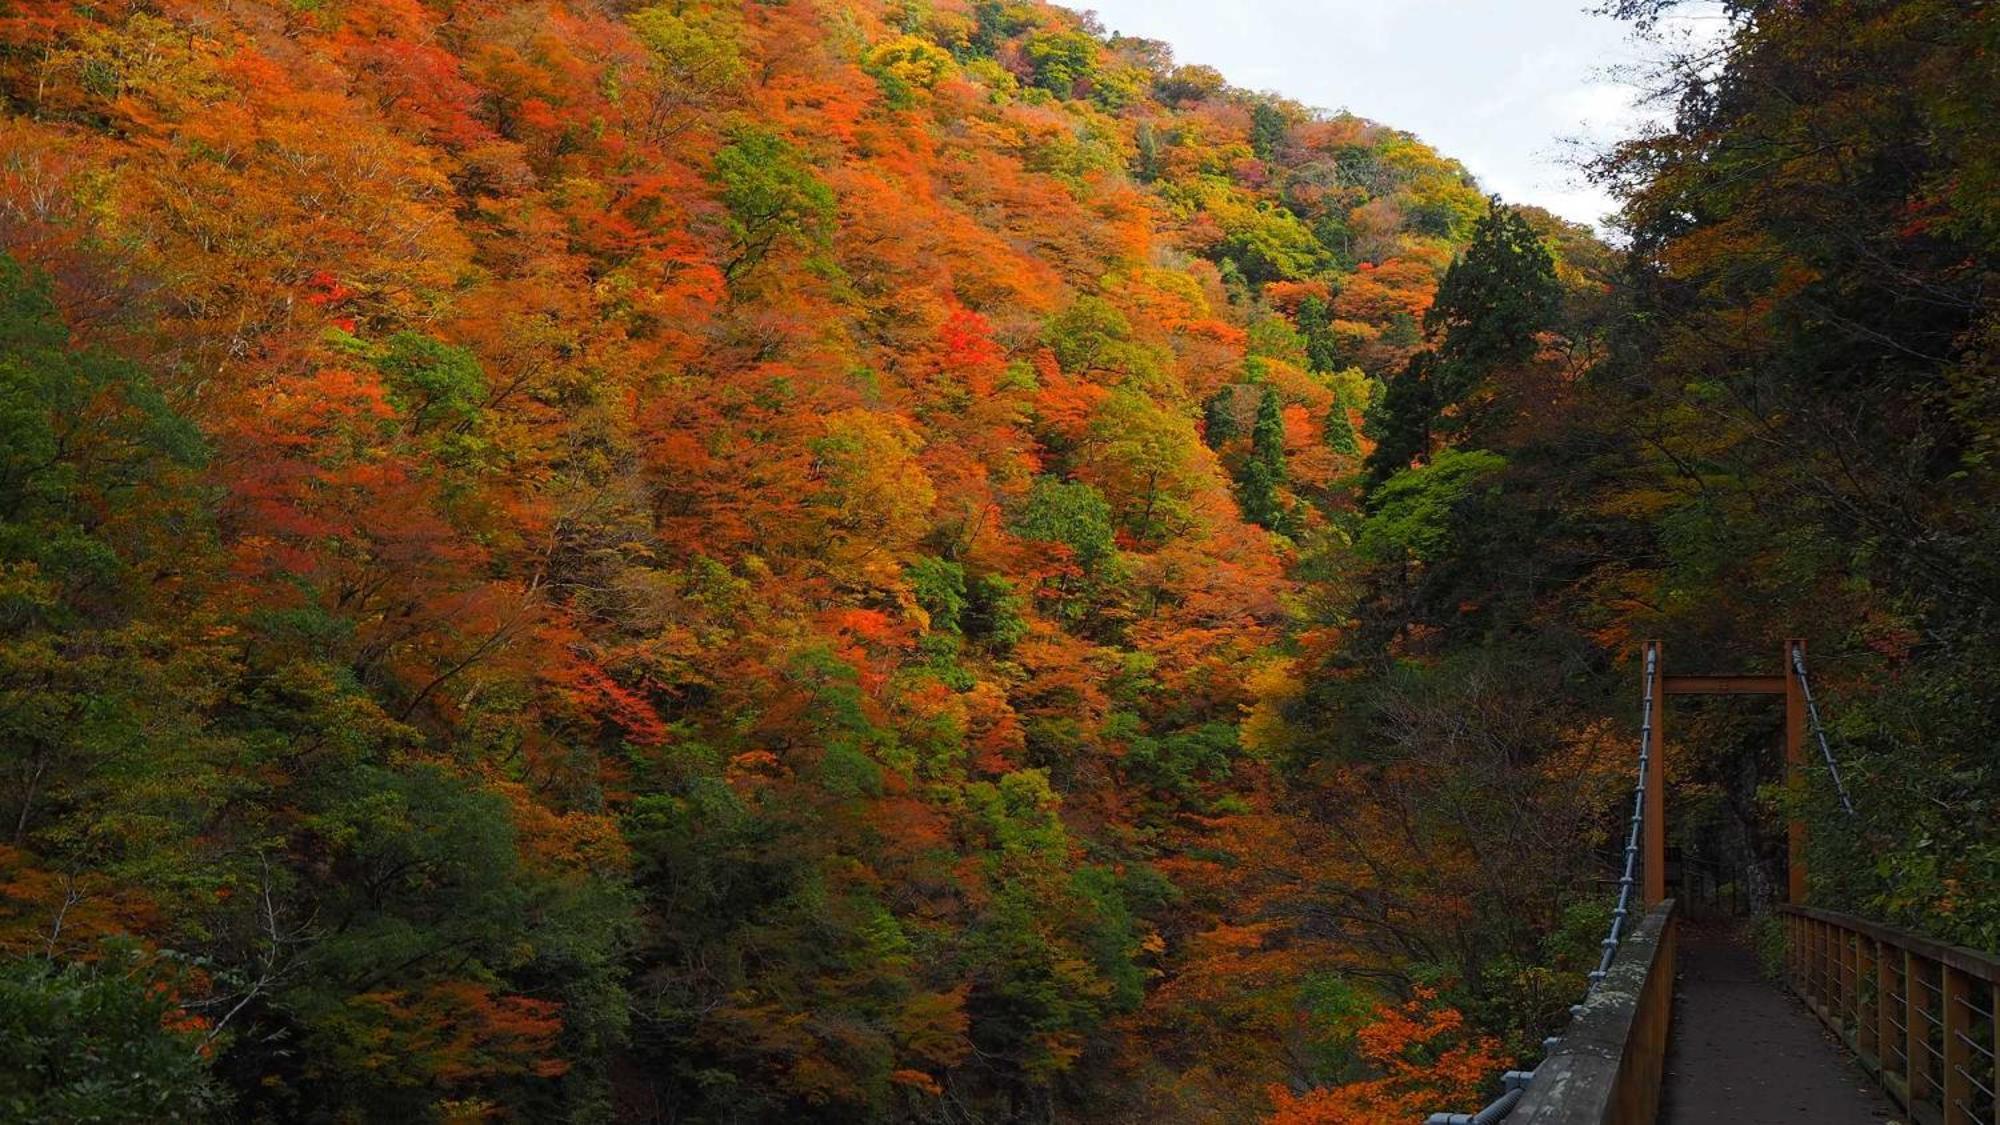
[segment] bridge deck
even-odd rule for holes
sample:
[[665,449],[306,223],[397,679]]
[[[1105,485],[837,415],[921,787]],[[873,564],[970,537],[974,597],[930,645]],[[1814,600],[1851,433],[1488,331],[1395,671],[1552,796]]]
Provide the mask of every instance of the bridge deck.
[[1902,1119],[1884,1093],[1802,1005],[1762,975],[1754,955],[1722,931],[1691,925],[1685,927],[1679,958],[1680,969],[1660,1119],[1668,1125],[1728,1125],[1758,1123],[1812,1122],[1816,1125],[1858,1125]]

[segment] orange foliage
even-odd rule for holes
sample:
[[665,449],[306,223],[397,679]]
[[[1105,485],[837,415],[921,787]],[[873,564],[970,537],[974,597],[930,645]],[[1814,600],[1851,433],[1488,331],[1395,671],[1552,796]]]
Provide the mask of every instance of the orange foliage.
[[1483,1102],[1481,1095],[1506,1063],[1495,1041],[1469,1033],[1458,1010],[1437,1005],[1434,990],[1418,989],[1412,999],[1400,1005],[1383,1004],[1356,1036],[1360,1055],[1379,1075],[1360,1081],[1296,1094],[1279,1086],[1269,1090],[1274,1108],[1265,1125],[1379,1125],[1395,1121],[1421,1120],[1430,1113]]
[[[1372,374],[1393,367],[1402,320],[1422,315],[1449,249],[1386,197],[1462,185],[1449,168],[1385,162],[1372,191],[1320,182],[1252,152],[1248,96],[1222,89],[1157,101],[1169,65],[1039,2],[1009,5],[995,34],[969,4],[420,2],[94,6],[23,0],[0,17],[0,251],[42,267],[78,340],[134,356],[205,440],[196,525],[167,521],[173,556],[130,561],[141,650],[173,649],[216,694],[147,729],[213,758],[214,788],[180,801],[200,860],[235,873],[196,909],[45,856],[92,837],[29,800],[25,847],[0,849],[0,947],[35,949],[74,890],[56,945],[71,955],[118,931],[164,942],[201,934],[241,972],[269,943],[241,865],[285,867],[283,883],[374,907],[383,889],[326,849],[429,823],[323,812],[351,796],[325,763],[456,785],[525,884],[516,930],[471,953],[400,915],[382,929],[415,934],[379,982],[326,982],[316,1029],[355,1057],[316,1059],[321,1089],[451,1087],[438,1112],[468,1119],[571,1068],[568,1050],[614,1053],[612,1026],[677,1063],[613,1066],[627,1083],[714,1070],[786,1107],[865,1117],[885,1098],[1041,1099],[1084,1058],[1168,1056],[1188,1024],[1241,1052],[1288,1033],[1299,975],[1352,958],[1290,923],[1244,921],[1296,894],[1317,826],[1281,796],[1289,782],[1233,733],[1271,695],[1254,680],[1295,622],[1287,548],[1242,516],[1229,465],[1199,438],[1203,401],[1244,376],[1253,318],[1326,299]],[[1342,468],[1322,447],[1328,374],[1271,359],[1295,494],[1331,493]],[[1055,477],[1104,507],[1098,556],[1020,530],[1037,477]],[[1238,262],[1219,214],[1358,235],[1277,265]],[[1435,157],[1392,131],[1344,116],[1297,124],[1301,171],[1371,148]],[[1063,371],[1050,322],[1086,297],[1122,329],[1103,368]],[[1037,38],[1076,33],[1099,70],[1056,88],[1037,72]],[[1185,1080],[1239,1105],[1273,1076],[1264,1062]],[[585,961],[606,1014],[581,1016],[551,1000]],[[882,46],[936,56],[902,75],[872,64]],[[84,766],[63,817],[100,797]],[[176,638],[184,621],[218,628],[211,649]],[[1300,530],[1325,518],[1299,499]]]

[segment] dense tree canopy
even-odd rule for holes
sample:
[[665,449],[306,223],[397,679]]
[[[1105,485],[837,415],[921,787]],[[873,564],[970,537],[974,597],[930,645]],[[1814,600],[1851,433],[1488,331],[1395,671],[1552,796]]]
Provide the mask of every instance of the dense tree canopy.
[[[1636,638],[1659,634],[1690,661],[1744,664],[1806,634],[1866,802],[1860,821],[1813,836],[1821,897],[1975,945],[2000,941],[1989,741],[1995,560],[1993,15],[1949,4],[1737,5],[1723,56],[1672,72],[1675,124],[1607,153],[1598,172],[1624,195],[1624,256],[1551,215],[1485,197],[1462,167],[1395,129],[1246,91],[1154,44],[1032,0],[694,0],[634,7],[570,0],[19,3],[0,13],[0,776],[0,1113],[45,1120],[852,1122],[1378,1121],[1470,1105],[1561,1020],[1595,954],[1630,748],[1621,722]],[[1780,797],[1713,785],[1760,730],[1720,715],[1675,749],[1682,804],[1724,827],[1776,821]]]
[[[1242,93],[1166,51],[1038,3],[312,4],[81,8],[32,0],[0,15],[0,754],[0,942],[24,1005],[95,1005],[75,1026],[21,1035],[133,1036],[134,1085],[100,1091],[111,1116],[180,1104],[250,1119],[882,1120],[1113,1115],[1170,1087],[1187,1106],[1263,1106],[1265,1086],[1305,1080],[1281,1053],[1217,1071],[1184,1052],[1203,1032],[1276,1027],[1306,980],[1339,981],[1353,954],[1332,936],[1275,930],[1254,949],[1232,936],[1300,821],[1273,758],[1241,731],[1280,658],[1295,549],[1343,512],[1369,374],[1398,359],[1460,234],[1419,215],[1481,206],[1465,171],[1400,133]],[[29,1116],[70,1113],[66,1071],[8,1086]],[[1237,444],[1201,428],[1218,394],[1244,410]],[[1375,1010],[1357,1001],[1314,1036],[1347,1034]]]

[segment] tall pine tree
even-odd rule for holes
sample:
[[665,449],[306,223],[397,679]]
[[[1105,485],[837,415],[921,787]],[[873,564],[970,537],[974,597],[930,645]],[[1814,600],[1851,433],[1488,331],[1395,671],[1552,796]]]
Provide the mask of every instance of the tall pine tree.
[[1463,432],[1473,420],[1464,409],[1493,375],[1533,359],[1539,335],[1555,327],[1560,311],[1561,292],[1551,251],[1520,212],[1495,200],[1479,221],[1464,255],[1451,265],[1422,324],[1431,346],[1412,357],[1402,374],[1390,382],[1378,408],[1369,419],[1369,433],[1379,443],[1367,462],[1371,478],[1379,483],[1416,461],[1428,460],[1439,440]]
[[1277,490],[1288,478],[1285,456],[1283,422],[1277,395],[1273,389],[1264,387],[1252,431],[1252,447],[1238,474],[1239,501],[1246,519],[1268,529],[1280,531],[1286,514]]

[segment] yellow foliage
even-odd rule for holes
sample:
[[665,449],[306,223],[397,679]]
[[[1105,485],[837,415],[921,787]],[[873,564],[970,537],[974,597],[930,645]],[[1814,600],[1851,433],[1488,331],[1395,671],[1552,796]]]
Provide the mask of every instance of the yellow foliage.
[[936,490],[916,457],[924,442],[915,429],[900,417],[854,407],[826,418],[826,437],[815,444],[819,467],[833,494],[833,526],[839,531],[866,543],[907,549],[927,531]]
[[952,64],[951,55],[927,40],[915,36],[904,35],[877,45],[867,53],[865,62],[869,69],[912,87],[927,89],[934,87],[948,72]]
[[1245,749],[1253,755],[1268,757],[1285,752],[1296,745],[1299,734],[1283,717],[1283,707],[1303,695],[1304,685],[1298,675],[1297,661],[1290,659],[1277,659],[1261,665],[1249,674],[1247,685],[1255,700],[1241,728],[1240,738]]

